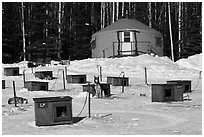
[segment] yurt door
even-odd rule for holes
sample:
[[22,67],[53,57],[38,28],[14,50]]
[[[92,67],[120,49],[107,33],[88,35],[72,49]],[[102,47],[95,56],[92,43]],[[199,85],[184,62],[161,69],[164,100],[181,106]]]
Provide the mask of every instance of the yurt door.
[[133,52],[135,50],[133,45],[135,45],[131,42],[133,42],[134,33],[133,32],[125,31],[127,32],[122,32],[122,39],[121,50],[121,54],[124,55],[131,55]]

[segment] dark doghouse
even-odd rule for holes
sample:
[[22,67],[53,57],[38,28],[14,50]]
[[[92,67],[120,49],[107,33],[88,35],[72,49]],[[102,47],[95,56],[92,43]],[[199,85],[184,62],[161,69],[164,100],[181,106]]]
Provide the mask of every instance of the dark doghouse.
[[83,87],[83,92],[90,92],[94,97],[95,93],[95,84],[88,84],[90,85],[86,84],[88,85],[82,85]]
[[67,75],[67,83],[78,83],[83,84],[81,83],[86,83],[86,75]]
[[183,92],[186,93],[191,92],[191,81],[189,80],[171,80],[166,82],[168,83],[166,84],[182,84],[183,88]]
[[153,84],[151,85],[152,95],[152,102],[158,102],[175,101],[183,101],[183,88],[181,84]]
[[34,64],[34,62],[29,61],[27,65],[29,69],[30,68],[33,68],[37,66],[37,65]]
[[35,110],[35,118],[36,126],[43,126],[52,125],[67,124],[71,124],[73,123],[72,110],[72,98],[68,96],[64,96],[60,97],[51,97],[37,98],[33,98],[34,102]]
[[52,71],[36,71],[35,73],[35,77],[38,77],[40,79],[50,79],[48,80],[53,79],[53,76]]
[[101,93],[102,95],[106,97],[110,96],[110,84],[104,83],[100,83],[101,89],[103,93]]
[[42,81],[26,81],[25,84],[25,88],[27,88],[29,92],[30,91],[38,91],[43,90],[44,91],[48,91],[48,82]]
[[128,86],[129,84],[129,78],[125,77],[124,78],[122,77],[107,77],[107,83],[112,85],[115,86]]
[[5,89],[5,80],[2,80],[2,89]]
[[4,68],[4,75],[9,76],[19,76],[19,67],[8,67]]

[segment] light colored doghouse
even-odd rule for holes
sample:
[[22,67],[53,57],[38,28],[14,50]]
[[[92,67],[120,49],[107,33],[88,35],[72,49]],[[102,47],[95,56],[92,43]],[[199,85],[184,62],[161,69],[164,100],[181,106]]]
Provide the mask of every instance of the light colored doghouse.
[[37,98],[33,98],[34,102],[35,110],[35,120],[36,126],[41,126],[54,125],[65,124],[69,124],[73,123],[72,108],[72,98],[68,96],[63,96],[59,97],[49,97]]

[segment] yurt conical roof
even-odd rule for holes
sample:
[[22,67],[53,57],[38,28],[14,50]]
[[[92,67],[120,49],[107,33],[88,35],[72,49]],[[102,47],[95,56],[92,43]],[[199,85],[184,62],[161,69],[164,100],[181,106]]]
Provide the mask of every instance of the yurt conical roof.
[[142,23],[135,19],[131,19],[125,18],[123,19],[121,19],[113,23],[108,26],[107,26],[94,34],[95,35],[99,34],[100,33],[112,31],[118,31],[131,30],[140,32],[141,31],[150,31],[159,32],[155,30],[156,29],[151,28],[148,26]]

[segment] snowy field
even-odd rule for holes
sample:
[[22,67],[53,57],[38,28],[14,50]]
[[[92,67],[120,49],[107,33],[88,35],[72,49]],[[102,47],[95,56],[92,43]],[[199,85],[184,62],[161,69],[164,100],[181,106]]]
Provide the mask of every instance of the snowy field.
[[[166,57],[155,57],[148,55],[143,55],[136,57],[111,58],[97,59],[88,59],[75,61],[71,61],[70,65],[53,65],[42,67],[37,67],[32,71],[43,70],[53,70],[53,76],[57,78],[49,81],[49,91],[29,91],[23,87],[23,75],[17,76],[4,76],[3,68],[9,66],[19,66],[21,75],[25,69],[26,81],[36,79],[30,68],[25,67],[26,62],[21,62],[17,64],[3,64],[2,69],[2,77],[6,82],[6,89],[2,89],[2,134],[5,135],[76,135],[113,135],[182,135],[202,135],[202,77],[199,72],[202,71],[202,54],[198,54],[185,59],[181,59],[177,62],[173,62]],[[119,76],[123,72],[125,73],[125,77],[129,77],[129,86],[125,87],[125,92],[121,93],[121,86],[111,86],[110,88],[112,96],[108,98],[91,98],[91,117],[88,119],[88,111],[87,102],[84,109],[80,115],[81,119],[76,121],[77,117],[83,106],[86,98],[87,93],[82,91],[82,84],[72,84],[66,83],[66,90],[63,89],[62,71],[58,69],[65,69],[65,66],[67,67],[67,74],[87,74],[87,81],[93,83],[93,77],[100,75],[97,66],[99,64],[102,68],[103,83],[107,81],[107,76]],[[73,116],[75,120],[74,124],[68,125],[45,126],[39,127],[35,126],[35,122],[34,103],[33,98],[40,97],[53,97],[55,96],[70,96],[73,98],[72,102]],[[184,93],[184,96],[189,95],[191,100],[187,100],[176,102],[151,102],[151,87],[145,83],[144,68],[147,68],[147,79],[148,84],[153,84],[166,83],[167,80],[191,80],[192,92],[190,93]],[[23,97],[28,99],[29,104],[18,105],[17,109],[14,106],[7,103],[9,98],[13,97],[13,81],[15,81],[16,87],[16,92],[17,96]],[[145,94],[145,96],[140,96],[140,94]]]

